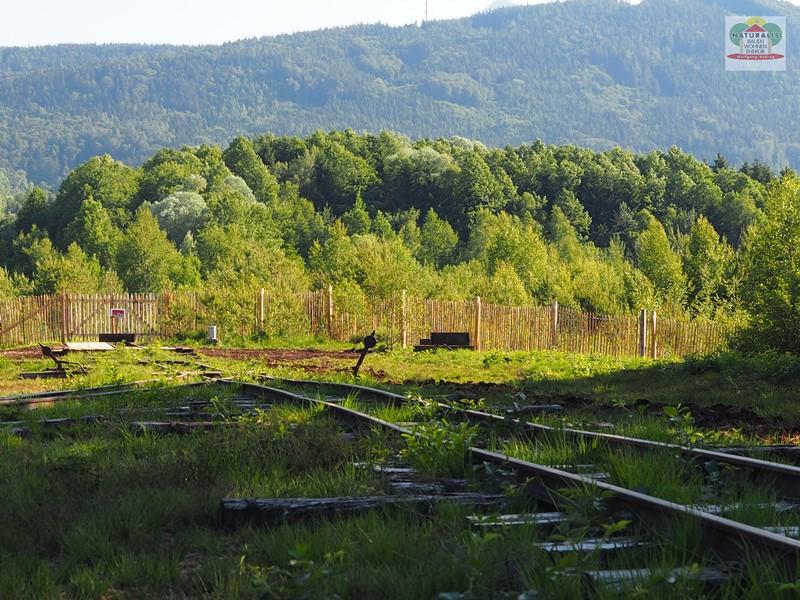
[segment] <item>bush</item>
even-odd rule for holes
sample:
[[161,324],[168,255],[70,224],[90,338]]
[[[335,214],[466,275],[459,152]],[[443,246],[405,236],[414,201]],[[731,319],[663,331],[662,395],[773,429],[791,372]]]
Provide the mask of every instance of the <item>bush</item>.
[[800,261],[797,257],[797,249],[800,245],[800,179],[794,177],[785,179],[772,190],[765,209],[766,218],[748,231],[744,245],[744,270],[746,277],[742,295],[743,305],[750,317],[749,326],[736,337],[737,348],[747,351],[773,350],[800,353]]
[[470,458],[469,449],[477,432],[476,428],[464,423],[454,425],[443,419],[442,421],[418,425],[411,434],[405,434],[406,447],[401,452],[401,456],[407,460],[415,468],[423,473],[438,476],[462,477],[467,475],[470,469]]

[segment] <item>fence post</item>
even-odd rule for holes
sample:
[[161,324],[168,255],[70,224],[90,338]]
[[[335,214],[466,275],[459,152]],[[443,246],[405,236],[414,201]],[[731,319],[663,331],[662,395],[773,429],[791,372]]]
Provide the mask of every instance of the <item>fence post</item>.
[[641,309],[639,313],[638,330],[638,340],[639,338],[638,348],[640,357],[647,357],[647,309]]
[[151,337],[153,335],[158,336],[160,331],[166,327],[162,323],[167,304],[166,299],[166,291],[159,294],[154,294],[153,299],[153,321],[150,333]]
[[329,285],[328,288],[327,316],[327,320],[328,334],[330,339],[333,339],[334,335],[333,326],[333,314],[334,310],[333,289],[332,285]]
[[481,338],[482,320],[482,308],[481,299],[478,295],[475,299],[475,335],[476,337],[474,345],[476,350],[480,351],[482,348]]
[[262,286],[259,291],[258,308],[258,314],[259,334],[263,336],[265,332],[264,328],[265,314],[265,290]]
[[401,295],[401,345],[403,349],[407,348],[407,309],[406,290],[402,290]]
[[68,302],[66,291],[62,288],[61,295],[61,343],[64,344],[67,342],[68,324],[68,313],[67,300]]
[[658,359],[657,336],[657,315],[654,309],[651,314],[650,327],[650,334],[651,338],[650,342],[651,350],[650,355],[652,359]]
[[558,301],[554,300],[551,305],[551,348],[557,348],[559,344],[558,328],[559,314],[559,306]]
[[[116,306],[120,306],[121,302],[113,295],[107,296],[109,300],[109,310],[106,316],[110,319],[110,329],[112,334],[115,334],[119,332],[119,325],[120,319],[111,317],[110,309]],[[83,302],[79,301],[78,305],[80,308],[78,309],[81,315],[80,319],[83,320]],[[128,298],[132,297],[129,293]],[[129,308],[126,303],[126,308]]]

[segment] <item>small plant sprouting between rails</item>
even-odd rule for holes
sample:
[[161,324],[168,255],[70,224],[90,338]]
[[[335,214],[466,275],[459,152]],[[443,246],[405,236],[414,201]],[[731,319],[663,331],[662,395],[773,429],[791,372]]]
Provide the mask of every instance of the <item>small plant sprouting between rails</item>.
[[232,420],[229,414],[229,410],[226,405],[225,400],[221,399],[218,395],[214,395],[209,400],[209,407],[208,412],[215,415],[223,422],[231,422]]
[[407,404],[415,407],[415,417],[421,420],[434,420],[441,411],[441,407],[435,402],[427,400],[417,392],[410,392],[406,394]]
[[596,524],[604,519],[606,508],[606,502],[613,497],[613,492],[607,491],[598,491],[586,486],[573,487],[560,489],[557,493],[562,500],[558,503],[563,506],[562,511],[569,516],[568,522],[573,526],[577,524],[585,528],[587,533]]
[[377,427],[372,427],[361,436],[358,443],[366,459],[372,463],[377,464],[388,464],[396,453],[396,447],[397,439],[394,433],[386,429]]
[[704,435],[702,431],[698,430],[695,425],[695,420],[690,410],[681,404],[675,406],[668,406],[664,407],[664,413],[668,418],[674,429],[680,444],[689,447],[693,446],[704,439]]
[[471,410],[486,410],[487,406],[486,402],[484,398],[470,399],[472,398],[460,398],[454,402],[458,404],[459,408]]
[[478,429],[465,423],[453,424],[443,419],[435,422],[421,424],[415,427],[412,433],[403,435],[405,446],[400,453],[401,457],[406,460],[420,472],[438,476],[464,477],[470,471],[470,458],[469,451]]

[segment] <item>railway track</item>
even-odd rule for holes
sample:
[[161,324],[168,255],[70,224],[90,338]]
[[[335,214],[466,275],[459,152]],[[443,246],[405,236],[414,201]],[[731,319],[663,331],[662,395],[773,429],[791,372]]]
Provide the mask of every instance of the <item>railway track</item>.
[[[779,498],[791,501],[800,500],[800,467],[742,455],[732,452],[702,448],[573,428],[558,428],[478,410],[465,408],[434,401],[435,406],[442,411],[453,414],[472,422],[502,425],[510,423],[529,434],[559,434],[573,441],[598,442],[611,447],[648,451],[677,453],[686,459],[700,463],[715,463],[748,470],[758,484],[773,491]],[[334,382],[316,382],[288,379],[273,379],[266,376],[265,381],[281,381],[294,386],[313,386],[338,390],[343,393],[380,399],[395,405],[408,401],[407,397],[377,388]]]
[[0,397],[0,406],[20,406],[57,401],[67,399],[79,399],[122,394],[132,390],[159,381],[157,380],[146,380],[122,384],[72,389],[39,392]]
[[[594,490],[607,498],[608,511],[635,516],[637,522],[650,526],[683,518],[695,523],[702,533],[704,546],[710,549],[719,561],[740,561],[751,552],[761,553],[779,561],[791,576],[797,575],[800,564],[800,541],[780,534],[796,530],[792,527],[756,527],[720,516],[721,510],[715,511],[713,506],[704,506],[705,510],[665,500],[579,474],[530,462],[481,448],[473,447],[469,450],[474,463],[486,463],[510,469],[524,477],[531,477],[537,483],[528,490],[538,499],[557,506],[562,489],[581,487]],[[644,451],[671,451],[701,462],[714,461],[755,472],[757,480],[768,485],[782,498],[796,499],[800,490],[800,468],[783,464],[720,452],[615,435],[572,429],[564,430],[514,419],[514,424],[531,433],[565,433],[571,439],[597,441],[615,447],[633,448]],[[318,403],[334,414],[411,435],[412,430],[334,403],[302,396],[282,389],[252,384],[240,384],[251,393],[279,397],[292,401]],[[338,391],[340,395],[381,400],[393,406],[409,401],[405,397],[388,391],[353,384],[265,378],[269,380],[299,387],[314,387]],[[508,422],[507,417],[435,402],[437,408],[463,417],[474,422],[504,424]],[[800,506],[785,503],[780,509],[800,510]]]
[[[152,379],[120,384],[85,388],[38,392],[34,393],[0,397],[0,407],[34,407],[38,405],[51,405],[55,403],[74,400],[87,400],[126,394],[153,384],[165,384],[165,379]],[[205,380],[197,382],[180,385],[188,388],[209,385],[216,380]]]
[[[231,418],[252,414],[261,407],[235,398],[225,406],[226,411],[234,411],[227,415],[214,411],[210,401],[193,401],[187,406],[138,408],[130,410],[123,408],[112,414],[85,414],[77,416],[62,416],[51,418],[0,420],[0,431],[21,437],[31,436],[31,424],[44,431],[61,431],[81,425],[86,426],[114,423],[127,425],[133,433],[153,432],[158,433],[190,433],[198,431],[208,431],[214,428],[237,424]],[[148,380],[128,383],[70,390],[48,391],[0,398],[0,407],[27,411],[39,408],[49,408],[64,402],[102,400],[131,393],[140,390],[150,390],[144,386],[154,383],[166,383],[162,380]],[[180,384],[178,388],[186,390],[214,385],[215,380]],[[131,414],[138,415],[139,420],[131,420]]]
[[[496,515],[490,518],[476,517],[472,527],[478,530],[513,527],[520,524],[538,527],[560,522],[571,501],[568,491],[589,492],[602,500],[603,509],[610,519],[624,519],[632,522],[621,537],[543,542],[540,547],[547,553],[634,551],[638,548],[663,542],[665,533],[677,523],[689,524],[702,537],[699,545],[713,562],[714,567],[698,571],[677,565],[664,572],[671,576],[691,576],[713,586],[741,575],[740,570],[756,557],[777,568],[790,581],[800,573],[800,542],[782,534],[787,529],[775,527],[773,531],[749,525],[703,510],[663,499],[567,470],[524,460],[473,445],[468,450],[473,465],[487,465],[512,475],[523,493],[536,500],[538,506],[552,507],[552,511],[518,515]],[[341,401],[330,401],[260,384],[222,380],[174,386],[182,389],[208,385],[240,390],[243,395],[269,402],[281,402],[313,406],[357,428],[379,429],[398,436],[421,436],[416,430],[344,405]],[[243,522],[257,514],[268,514],[279,520],[287,509],[274,500],[228,498],[221,501],[221,513],[227,512],[229,522]],[[404,396],[373,388],[338,383],[280,380],[285,384],[301,387],[313,386],[336,390],[340,396],[358,395],[362,399],[373,399],[390,406],[407,406],[409,401]],[[45,393],[10,399],[19,404],[50,398],[55,401],[84,399],[88,401],[110,395],[134,391],[137,387],[129,385],[120,387],[104,387],[73,392]],[[584,575],[593,582],[608,586],[621,586],[656,572],[648,565],[643,565],[640,569],[587,571]],[[675,445],[651,443],[633,438],[573,430],[575,438],[612,440],[613,444],[627,445],[632,440],[632,447],[643,449],[696,450]],[[437,403],[436,408],[468,418],[472,421],[493,424],[507,421],[506,417]],[[556,432],[554,428],[516,421],[516,425],[537,432]],[[391,502],[430,504],[431,497],[411,497]],[[749,470],[768,462],[751,459],[729,464],[746,465]],[[489,497],[469,498],[464,494],[465,503],[478,505]],[[365,503],[384,503],[385,498],[364,498]],[[324,502],[317,502],[321,510],[327,510]],[[720,453],[723,458],[742,458]]]

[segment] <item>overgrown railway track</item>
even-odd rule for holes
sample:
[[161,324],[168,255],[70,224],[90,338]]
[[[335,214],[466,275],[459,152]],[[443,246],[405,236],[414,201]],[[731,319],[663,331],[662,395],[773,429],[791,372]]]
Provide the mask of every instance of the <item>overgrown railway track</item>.
[[[440,411],[455,415],[472,422],[501,425],[510,424],[530,434],[558,434],[575,441],[599,442],[612,447],[633,449],[643,451],[665,451],[679,454],[685,458],[700,463],[713,462],[748,470],[759,484],[770,489],[780,498],[788,500],[800,500],[800,467],[746,456],[735,453],[606,433],[565,427],[554,427],[494,413],[437,402],[432,402]],[[395,404],[408,402],[406,397],[389,391],[365,386],[333,382],[319,382],[290,379],[273,379],[277,381],[296,386],[314,386],[338,390],[344,393],[376,398]],[[273,378],[264,378],[267,382]]]
[[0,406],[21,406],[52,402],[61,400],[80,399],[116,395],[127,393],[135,389],[149,384],[158,382],[160,380],[147,380],[121,384],[107,385],[103,386],[40,392],[0,397]]
[[[477,447],[471,447],[469,451],[474,463],[486,463],[512,470],[525,478],[533,478],[534,485],[527,489],[538,499],[557,506],[565,488],[590,488],[603,496],[610,512],[633,515],[638,523],[651,527],[678,519],[687,519],[698,526],[703,536],[703,544],[720,561],[747,562],[754,552],[779,562],[793,578],[797,573],[800,562],[800,541],[763,528],[749,525],[697,508],[665,500],[579,474],[534,463]],[[614,447],[650,451],[671,451],[700,462],[713,461],[749,470],[761,484],[768,485],[780,498],[797,499],[800,495],[800,468],[793,466],[726,453],[630,437],[573,429],[563,429],[512,419],[512,424],[531,433],[563,434],[575,440],[597,441]],[[279,397],[292,401],[317,403],[334,414],[409,435],[414,435],[412,430],[337,404],[296,394],[282,389],[252,384],[240,384],[251,393]],[[337,391],[343,396],[378,399],[396,406],[409,401],[406,397],[381,389],[345,383],[265,378],[300,388],[310,386]],[[437,402],[435,407],[450,414],[455,414],[474,422],[504,425],[509,423],[508,417],[477,410],[463,408]]]
[[[800,541],[761,527],[752,526],[699,508],[671,501],[568,470],[522,459],[472,444],[468,451],[472,465],[490,467],[512,475],[521,493],[536,501],[537,513],[521,515],[500,515],[488,520],[478,518],[474,525],[481,527],[511,527],[520,524],[537,527],[560,521],[576,492],[596,496],[609,521],[630,521],[623,534],[628,537],[553,541],[540,544],[545,552],[615,552],[663,542],[677,524],[684,524],[699,533],[700,559],[706,567],[699,572],[682,565],[671,565],[670,573],[688,575],[716,585],[739,576],[756,560],[772,566],[787,580],[794,580],[800,572]],[[272,386],[227,380],[170,386],[178,389],[217,385],[266,402],[312,406],[359,430],[381,430],[392,436],[412,437],[426,435],[414,427],[396,423],[350,406],[343,399],[349,397],[377,400],[376,405],[407,407],[414,402],[396,393],[369,387],[332,382],[280,380],[285,386],[312,387],[335,391],[339,399],[330,401]],[[796,498],[798,468],[729,454],[614,435],[573,429],[567,431],[568,437],[649,452],[668,450],[702,462],[713,460],[740,468],[764,471],[763,483],[776,482],[772,489],[783,498]],[[224,498],[219,506],[223,524],[245,524],[260,515],[254,522],[285,521],[289,513],[297,508],[292,500],[247,498]],[[91,401],[137,390],[137,383],[52,393],[48,392],[1,399],[0,403],[23,407],[31,403],[77,400]],[[435,402],[435,411],[490,425],[512,426],[532,434],[564,434],[564,430],[476,410]],[[437,497],[408,495],[404,497],[373,497],[357,499],[309,499],[315,510],[334,514],[350,500],[355,510],[384,505],[430,505]],[[620,571],[602,570],[588,572],[593,581],[618,584],[654,574],[653,565],[643,564],[640,569]],[[445,496],[444,501],[478,506],[496,501],[488,494]],[[171,427],[157,433],[190,433],[202,430]],[[541,506],[549,507],[547,512],[538,512]]]

